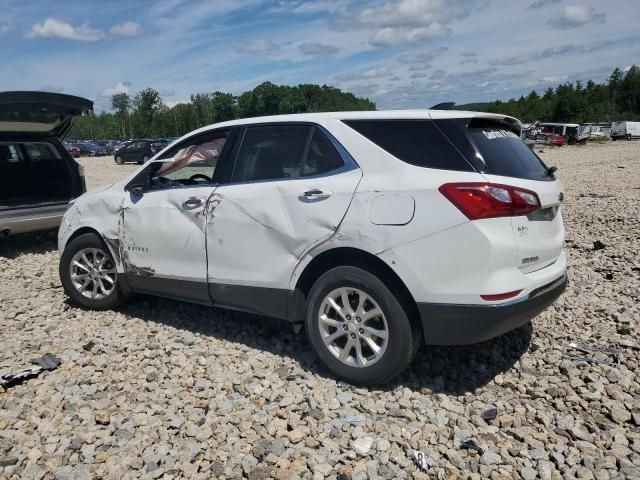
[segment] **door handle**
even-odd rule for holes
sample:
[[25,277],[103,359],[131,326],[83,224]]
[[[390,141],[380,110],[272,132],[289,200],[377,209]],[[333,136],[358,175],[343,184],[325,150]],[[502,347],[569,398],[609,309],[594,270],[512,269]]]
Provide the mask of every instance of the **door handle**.
[[203,200],[199,198],[193,197],[191,197],[185,201],[181,206],[185,209],[194,209],[199,207],[203,205]]
[[314,201],[323,200],[329,198],[333,193],[329,191],[323,191],[319,189],[312,189],[304,192],[300,197],[301,199],[310,201]]

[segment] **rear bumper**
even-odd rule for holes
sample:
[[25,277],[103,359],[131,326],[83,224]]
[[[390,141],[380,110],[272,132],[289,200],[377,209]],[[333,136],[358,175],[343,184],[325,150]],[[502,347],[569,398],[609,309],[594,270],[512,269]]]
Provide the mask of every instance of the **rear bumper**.
[[564,291],[568,282],[566,274],[551,282],[534,290],[525,298],[503,304],[479,305],[434,304],[424,303],[417,303],[424,334],[425,343],[429,345],[464,345],[482,342],[501,335],[525,324],[539,314],[555,301]]
[[4,236],[46,230],[58,228],[69,205],[66,203],[54,205],[11,210],[0,213],[0,235]]

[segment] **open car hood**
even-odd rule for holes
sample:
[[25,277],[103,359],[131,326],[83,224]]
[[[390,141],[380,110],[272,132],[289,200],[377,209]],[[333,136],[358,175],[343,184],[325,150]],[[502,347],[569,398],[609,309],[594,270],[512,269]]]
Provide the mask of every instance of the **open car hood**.
[[85,98],[64,94],[44,92],[22,91],[15,91],[11,92],[0,92],[0,132],[25,133],[32,134],[53,135],[62,140],[70,128],[74,117],[87,113],[93,109],[93,102]]

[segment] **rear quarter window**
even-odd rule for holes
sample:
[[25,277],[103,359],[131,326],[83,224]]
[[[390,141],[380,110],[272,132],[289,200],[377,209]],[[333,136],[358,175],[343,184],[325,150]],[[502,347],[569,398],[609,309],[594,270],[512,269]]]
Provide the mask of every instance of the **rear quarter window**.
[[345,120],[344,123],[401,161],[417,166],[438,169],[462,171],[473,171],[472,167],[440,130],[431,120]]

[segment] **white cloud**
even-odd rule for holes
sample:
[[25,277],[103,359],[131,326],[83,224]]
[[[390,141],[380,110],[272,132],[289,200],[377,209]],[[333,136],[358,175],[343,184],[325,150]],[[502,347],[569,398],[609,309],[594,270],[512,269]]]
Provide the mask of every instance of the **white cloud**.
[[334,78],[341,81],[358,81],[374,79],[380,78],[387,77],[391,76],[391,70],[387,67],[373,67],[375,68],[368,69],[361,72],[351,73],[346,73],[338,75]]
[[588,24],[597,23],[603,23],[606,19],[606,15],[603,13],[596,13],[595,9],[591,7],[573,5],[565,7],[561,15],[560,16],[549,21],[550,24],[557,28],[563,28],[561,29],[581,27]]
[[321,43],[312,42],[308,43],[306,42],[299,45],[299,50],[305,55],[331,55],[339,52],[340,48],[335,46]]
[[447,36],[451,33],[451,29],[439,23],[433,23],[426,27],[386,27],[374,33],[370,39],[371,45],[384,47],[391,46],[396,46],[406,44],[416,44],[429,41],[435,38]]
[[12,22],[8,20],[2,19],[0,19],[0,34],[3,34],[9,32],[12,28]]
[[75,27],[68,23],[58,19],[49,17],[42,23],[35,23],[32,27],[32,29],[28,36],[31,38],[57,38],[90,42],[97,41],[104,37],[104,33],[100,30],[90,27],[87,22],[79,26]]
[[129,93],[131,82],[119,82],[113,87],[107,88],[100,94],[104,97],[110,97],[116,94]]
[[527,8],[531,9],[535,9],[544,7],[548,5],[549,5],[558,3],[563,0],[536,0]]
[[141,26],[137,23],[132,21],[126,21],[113,26],[110,30],[110,34],[118,36],[131,37],[137,36],[141,34],[143,30]]
[[[470,10],[469,3],[461,0],[392,0],[384,4],[362,9],[358,14],[343,14],[338,24],[345,28],[360,27],[374,30],[370,39],[370,45],[384,47],[427,42],[435,38],[447,36],[452,32],[449,23],[455,19],[466,17]],[[482,6],[487,3],[483,0],[475,3],[474,7]]]
[[402,63],[409,64],[424,64],[430,62],[443,53],[447,50],[447,47],[443,47],[439,49],[428,50],[424,51],[413,51],[403,54],[398,57],[398,61]]
[[272,52],[279,49],[279,46],[270,40],[255,40],[255,41],[247,43],[237,48],[237,52],[245,54],[259,54]]
[[544,77],[540,80],[545,83],[550,84],[557,84],[561,82],[565,81],[569,78],[568,77],[567,75],[558,75],[554,76],[550,76]]

